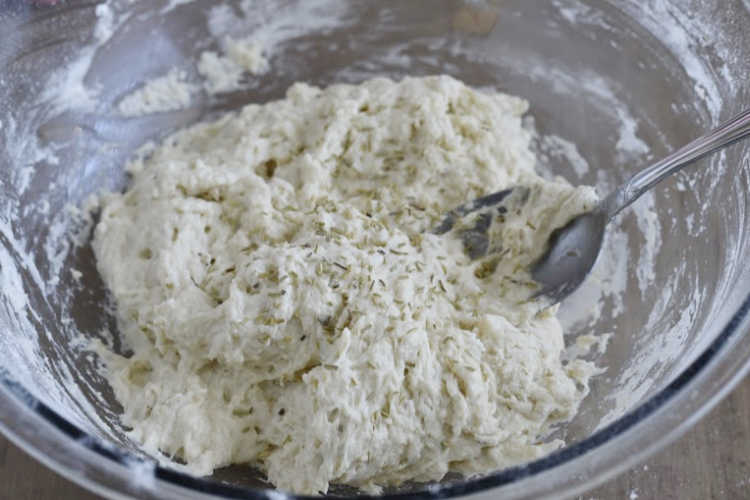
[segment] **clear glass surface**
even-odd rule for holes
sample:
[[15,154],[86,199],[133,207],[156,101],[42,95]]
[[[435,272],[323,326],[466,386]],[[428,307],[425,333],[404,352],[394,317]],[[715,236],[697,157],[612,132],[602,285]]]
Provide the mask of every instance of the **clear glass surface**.
[[[750,4],[746,1],[558,1],[358,0],[256,1],[251,14],[232,27],[232,35],[260,33],[272,42],[271,71],[249,82],[242,90],[212,98],[201,94],[188,109],[128,119],[116,114],[117,101],[147,80],[179,66],[195,77],[194,56],[217,43],[210,34],[212,1],[174,2],[110,2],[115,14],[131,13],[109,38],[97,33],[96,2],[70,0],[55,6],[16,0],[0,0],[0,379],[0,426],[6,435],[44,463],[74,481],[107,496],[155,498],[273,497],[259,474],[241,465],[221,470],[207,478],[195,478],[155,465],[141,454],[118,422],[119,406],[80,339],[117,331],[89,245],[71,245],[71,227],[85,241],[91,231],[65,207],[80,206],[100,189],[119,190],[127,184],[122,165],[139,145],[206,117],[250,103],[282,97],[289,84],[300,80],[320,85],[372,77],[448,73],[478,87],[494,88],[528,98],[536,130],[573,142],[592,168],[582,169],[559,156],[549,155],[546,166],[575,183],[592,183],[604,193],[642,167],[750,105]],[[478,479],[448,478],[438,485],[410,484],[385,495],[453,496],[467,494],[490,498],[557,498],[590,488],[674,439],[709,409],[746,373],[749,358],[750,234],[747,227],[750,192],[750,145],[742,142],[662,183],[639,213],[624,211],[609,246],[626,246],[625,259],[598,274],[619,273],[627,286],[623,295],[605,297],[601,315],[583,316],[592,285],[585,287],[560,309],[570,333],[613,332],[607,351],[596,360],[608,369],[595,382],[577,417],[558,432],[569,444],[546,458]],[[69,108],[64,99],[76,99],[77,81],[96,96],[89,108]],[[71,91],[62,96],[49,92],[57,81]],[[331,495],[352,495],[352,490],[333,488]]]

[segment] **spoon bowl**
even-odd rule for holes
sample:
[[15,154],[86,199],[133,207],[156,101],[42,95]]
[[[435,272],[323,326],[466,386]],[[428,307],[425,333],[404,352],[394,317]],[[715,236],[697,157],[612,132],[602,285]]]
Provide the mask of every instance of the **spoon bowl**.
[[579,287],[594,266],[602,246],[608,220],[607,215],[603,210],[597,209],[575,217],[564,226],[555,230],[550,236],[548,243],[548,249],[542,257],[533,264],[530,270],[532,278],[542,287],[533,296],[548,302],[552,305],[560,301]]

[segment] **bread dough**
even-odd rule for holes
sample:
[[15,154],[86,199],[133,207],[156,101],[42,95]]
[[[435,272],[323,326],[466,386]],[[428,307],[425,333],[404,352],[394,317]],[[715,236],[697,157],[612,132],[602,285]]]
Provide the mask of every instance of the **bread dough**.
[[[202,52],[196,68],[199,75],[204,79],[203,86],[207,93],[212,94],[235,91],[242,87],[242,79],[247,74],[258,76],[269,69],[269,64],[263,53],[263,47],[252,38],[238,38],[226,37],[223,41],[224,53],[221,55],[213,51]],[[190,82],[186,71],[174,68],[167,73],[148,81],[139,88],[121,99],[118,105],[118,109],[121,115],[127,117],[138,117],[149,114],[180,110],[189,107],[193,97],[200,89],[200,85]]]
[[208,94],[214,94],[239,90],[242,86],[242,79],[245,74],[259,75],[268,70],[269,64],[263,53],[263,47],[252,38],[238,38],[226,37],[223,42],[224,54],[220,55],[213,51],[203,51],[197,64],[198,73],[205,79],[204,86]]
[[188,82],[186,72],[174,68],[164,75],[148,81],[142,87],[127,95],[119,102],[118,107],[120,114],[126,117],[136,117],[154,113],[173,111],[183,109],[190,105],[193,94],[199,90],[198,86]]
[[[253,106],[179,132],[128,165],[133,181],[126,193],[106,196],[93,243],[100,271],[116,302],[120,330],[133,355],[127,358],[104,351],[109,380],[124,409],[122,421],[148,452],[179,458],[192,473],[203,475],[228,464],[249,463],[260,468],[278,488],[306,494],[325,493],[332,482],[373,490],[408,480],[439,480],[449,471],[476,475],[537,458],[563,444],[543,439],[554,424],[571,419],[587,392],[588,378],[598,370],[593,364],[579,359],[562,362],[563,336],[554,308],[537,313],[538,305],[524,301],[529,292],[525,267],[543,248],[550,231],[597,202],[593,189],[538,177],[522,118],[528,103],[513,96],[473,90],[448,76],[393,80],[375,79],[356,85],[336,85],[323,89],[296,83],[282,100]],[[457,238],[429,233],[446,211],[467,200],[517,184],[532,185],[530,201],[494,232],[502,237],[493,253],[477,262],[467,259]]]

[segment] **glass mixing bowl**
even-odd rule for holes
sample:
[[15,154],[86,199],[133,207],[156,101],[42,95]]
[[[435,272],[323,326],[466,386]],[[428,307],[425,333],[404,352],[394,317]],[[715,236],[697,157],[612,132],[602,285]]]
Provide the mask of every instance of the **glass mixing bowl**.
[[[323,0],[212,2],[114,0],[104,7],[92,1],[40,2],[0,0],[0,428],[12,441],[62,475],[105,496],[154,498],[281,498],[253,469],[237,466],[218,471],[212,477],[196,478],[157,464],[140,453],[117,420],[120,409],[83,338],[101,338],[119,348],[115,325],[88,241],[92,223],[74,209],[100,190],[122,190],[128,180],[121,166],[137,146],[201,119],[247,103],[279,98],[291,83],[301,80],[320,85],[372,77],[449,73],[476,87],[499,89],[529,99],[542,168],[562,175],[572,182],[593,184],[604,192],[649,162],[750,105],[750,3],[743,1],[585,1]],[[384,494],[437,497],[467,494],[506,498],[559,497],[579,493],[625,469],[677,437],[727,393],[749,368],[750,236],[746,223],[750,196],[750,143],[736,145],[667,181],[618,219],[593,277],[560,309],[572,343],[578,333],[613,333],[606,351],[592,356],[605,368],[575,419],[557,432],[569,445],[540,460],[475,479],[449,477],[439,484],[410,484]],[[177,67],[196,79],[195,56],[227,35],[253,35],[264,44],[272,70],[246,80],[241,90],[216,96],[200,95],[185,109],[126,119],[116,112],[119,100],[145,81]],[[333,488],[331,495],[354,495],[347,488]]]

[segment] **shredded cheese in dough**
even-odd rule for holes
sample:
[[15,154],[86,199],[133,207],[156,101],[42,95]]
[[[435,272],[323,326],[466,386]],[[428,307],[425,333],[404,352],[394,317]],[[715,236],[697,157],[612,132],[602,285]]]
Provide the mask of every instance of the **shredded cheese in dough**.
[[[571,419],[587,392],[588,379],[598,368],[580,358],[562,362],[563,336],[554,308],[537,313],[538,305],[524,301],[531,286],[524,267],[540,254],[551,231],[597,202],[593,189],[538,177],[529,147],[530,133],[520,125],[528,103],[511,95],[478,92],[447,76],[393,80],[375,79],[356,85],[336,85],[323,89],[295,83],[283,100],[257,105],[178,132],[128,167],[134,178],[126,193],[107,195],[93,241],[99,269],[116,302],[121,332],[133,355],[127,358],[103,351],[110,382],[125,411],[121,419],[148,452],[178,457],[196,475],[236,462],[258,466],[277,487],[299,493],[325,493],[331,483],[349,484],[373,491],[409,480],[439,480],[449,471],[475,475],[538,458],[563,444],[543,439],[555,424]],[[532,188],[529,202],[492,231],[498,237],[493,252],[476,261],[469,260],[456,237],[429,232],[448,210],[466,201],[519,183]]]

